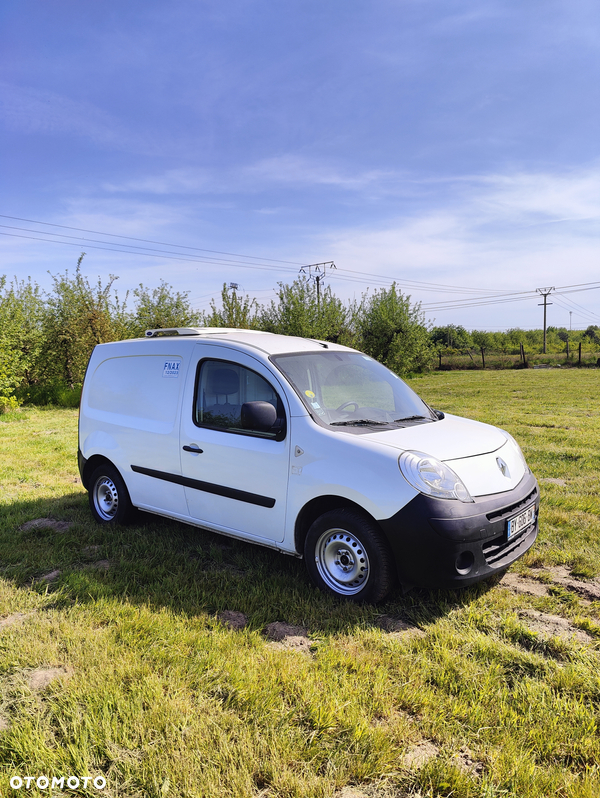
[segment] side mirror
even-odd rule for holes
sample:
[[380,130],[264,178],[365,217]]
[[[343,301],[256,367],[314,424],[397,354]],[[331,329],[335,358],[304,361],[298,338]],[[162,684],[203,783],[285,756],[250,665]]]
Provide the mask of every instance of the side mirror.
[[445,415],[443,411],[434,409],[433,411],[436,416],[437,416],[438,420],[441,420],[445,418]]
[[275,408],[271,403],[264,401],[254,401],[244,403],[241,408],[241,424],[244,429],[263,432],[269,431],[275,423],[277,419],[277,412]]

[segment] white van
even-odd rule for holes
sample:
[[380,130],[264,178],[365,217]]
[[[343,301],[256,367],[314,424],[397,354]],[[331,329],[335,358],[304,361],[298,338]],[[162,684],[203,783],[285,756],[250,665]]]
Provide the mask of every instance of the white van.
[[498,428],[431,409],[396,375],[366,354],[335,344],[256,331],[218,328],[149,330],[145,338],[98,345],[92,353],[83,387],[79,425],[79,468],[95,519],[102,523],[125,523],[133,507],[304,558],[310,577],[324,591],[356,601],[380,601],[398,580],[402,586],[453,587],[471,584],[504,570],[534,544],[538,529],[539,487],[513,437]]

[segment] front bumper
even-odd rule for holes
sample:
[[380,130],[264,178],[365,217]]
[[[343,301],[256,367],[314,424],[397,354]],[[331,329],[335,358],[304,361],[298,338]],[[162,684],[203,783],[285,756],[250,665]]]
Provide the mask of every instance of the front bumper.
[[78,460],[78,467],[81,479],[84,486],[87,489],[86,481],[84,477],[85,471],[85,466],[87,462],[87,459],[83,457],[82,451],[78,448],[78,454],[77,452]]
[[[405,585],[413,585],[430,588],[453,588],[472,584],[503,570],[520,557],[533,545],[538,533],[539,489],[534,475],[529,471],[514,490],[475,499],[473,503],[437,499],[420,494],[391,518],[378,521],[392,549],[396,562],[400,582]],[[512,539],[507,539],[507,521],[535,503],[535,515],[533,523]]]

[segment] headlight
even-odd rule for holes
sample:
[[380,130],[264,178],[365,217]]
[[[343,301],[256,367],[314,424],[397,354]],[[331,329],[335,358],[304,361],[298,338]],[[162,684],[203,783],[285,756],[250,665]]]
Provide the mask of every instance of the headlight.
[[419,492],[438,498],[458,500],[464,502],[470,502],[474,501],[463,483],[454,471],[438,459],[421,452],[411,451],[405,451],[400,456],[398,461],[400,470],[405,479]]
[[522,451],[518,443],[510,434],[503,430],[503,431],[507,438],[508,445],[512,446],[517,453],[521,460],[525,468],[526,474],[529,470],[529,468],[526,461]]

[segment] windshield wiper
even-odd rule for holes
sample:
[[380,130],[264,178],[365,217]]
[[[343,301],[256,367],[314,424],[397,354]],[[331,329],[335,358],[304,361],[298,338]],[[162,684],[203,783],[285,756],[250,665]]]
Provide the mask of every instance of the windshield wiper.
[[356,419],[354,420],[348,420],[333,422],[330,423],[330,426],[344,426],[377,425],[389,425],[389,422],[371,420],[369,419]]
[[395,423],[399,423],[408,421],[421,420],[434,420],[429,417],[426,417],[422,415],[414,415],[408,417],[397,419],[393,422]]

